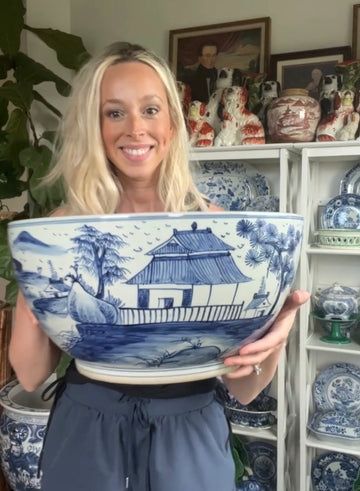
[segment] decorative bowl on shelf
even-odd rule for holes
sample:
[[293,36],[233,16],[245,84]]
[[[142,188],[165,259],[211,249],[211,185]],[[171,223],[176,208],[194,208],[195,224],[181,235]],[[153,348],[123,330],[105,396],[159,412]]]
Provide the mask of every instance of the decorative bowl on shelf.
[[202,161],[192,164],[192,173],[198,189],[214,203],[226,210],[233,211],[241,211],[251,209],[251,211],[278,211],[278,202],[276,196],[270,196],[270,186],[268,180],[253,167],[249,164],[236,160],[220,160],[216,161]]
[[317,241],[316,246],[324,248],[360,248],[360,230],[354,229],[320,229],[314,233]]
[[245,408],[243,409],[226,406],[226,412],[228,415],[231,422],[241,426],[262,429],[268,429],[276,424],[276,416],[270,411],[260,411],[252,410]]
[[347,320],[358,315],[359,311],[360,295],[359,291],[353,288],[341,285],[336,282],[332,286],[322,289],[319,287],[313,296],[315,311],[318,316],[328,320]]
[[313,415],[309,422],[308,427],[312,434],[314,434],[318,439],[328,441],[342,445],[351,445],[359,448],[360,444],[360,424],[358,415],[344,411],[331,410],[327,411],[316,411]]
[[44,330],[56,345],[75,359],[79,371],[88,377],[105,381],[138,384],[174,383],[207,378],[229,371],[222,360],[244,345],[264,335],[271,325],[288,295],[295,276],[301,246],[303,218],[297,215],[279,213],[235,212],[195,213],[172,213],[63,217],[23,220],[9,223],[9,239],[16,277],[28,304]]

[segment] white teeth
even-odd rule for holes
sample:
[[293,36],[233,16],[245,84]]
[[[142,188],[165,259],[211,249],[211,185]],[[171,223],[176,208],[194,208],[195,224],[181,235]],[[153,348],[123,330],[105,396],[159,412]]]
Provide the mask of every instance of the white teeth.
[[142,155],[144,155],[149,149],[149,147],[136,149],[134,148],[125,148],[124,146],[123,151],[131,155],[137,156]]

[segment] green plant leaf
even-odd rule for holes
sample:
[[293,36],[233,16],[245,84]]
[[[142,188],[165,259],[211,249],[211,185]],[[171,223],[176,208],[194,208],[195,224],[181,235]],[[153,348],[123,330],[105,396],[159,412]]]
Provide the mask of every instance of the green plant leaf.
[[27,183],[18,179],[16,175],[11,161],[3,160],[2,159],[0,169],[0,200],[5,199],[12,198],[16,196],[20,196],[27,188]]
[[5,298],[6,303],[10,304],[11,306],[15,306],[17,298],[18,290],[18,284],[15,278],[8,283],[6,287]]
[[5,55],[0,55],[0,79],[6,79],[8,76],[8,71],[12,68],[12,64],[10,59],[9,56]]
[[40,38],[44,43],[56,52],[58,61],[64,66],[71,69],[78,70],[82,65],[90,56],[83,44],[82,39],[78,36],[57,30],[53,29],[35,28],[25,25],[24,28],[30,31]]
[[352,491],[360,491],[360,469],[359,472],[358,471],[357,477],[354,483],[353,484]]
[[25,84],[15,83],[11,81],[6,81],[0,88],[0,97],[5,99],[11,102],[15,107],[20,108],[25,111],[29,111],[33,99],[32,86],[28,84],[24,83]]
[[19,157],[20,151],[29,146],[29,140],[27,127],[27,123],[28,119],[26,113],[19,109],[12,110],[12,112],[5,130],[8,134],[8,158],[12,160],[14,169],[18,178],[23,174],[23,167],[20,163]]
[[24,24],[24,20],[23,18],[26,11],[21,0],[0,0],[0,10],[1,14],[0,19],[0,48],[3,53],[14,55],[19,50],[20,42],[20,37]]
[[57,90],[62,96],[68,96],[70,92],[71,88],[70,84],[48,69],[43,65],[37,62],[23,53],[19,52],[14,58],[15,62],[15,66],[14,75],[18,83],[22,85],[31,86],[39,84],[43,82],[54,82]]
[[59,364],[58,365],[56,368],[57,379],[65,375],[66,370],[68,367],[72,359],[68,354],[64,353],[62,353]]
[[233,445],[237,452],[240,458],[244,465],[245,466],[250,466],[249,458],[247,453],[243,442],[239,436],[234,434],[232,437],[233,441]]
[[7,123],[9,115],[8,112],[8,100],[4,99],[5,98],[0,98],[0,128],[1,128]]
[[236,485],[239,485],[245,472],[245,467],[241,460],[237,451],[233,446],[232,450],[232,454],[235,466],[235,481]]
[[52,151],[45,145],[36,149],[30,147],[23,150],[20,154],[20,160],[23,165],[31,170],[31,176],[29,182],[29,190],[31,197],[35,202],[37,206],[34,208],[36,215],[45,215],[60,205],[63,199],[64,194],[61,182],[57,182],[51,186],[47,185],[42,185],[43,178],[48,174],[52,158]]
[[0,277],[1,277],[7,280],[12,280],[13,278],[12,260],[9,247],[6,242],[6,244],[0,244],[0,259],[1,257],[0,266]]
[[42,103],[43,104],[50,110],[60,118],[62,117],[62,115],[60,111],[47,101],[46,100],[41,94],[34,90],[33,91],[34,99]]

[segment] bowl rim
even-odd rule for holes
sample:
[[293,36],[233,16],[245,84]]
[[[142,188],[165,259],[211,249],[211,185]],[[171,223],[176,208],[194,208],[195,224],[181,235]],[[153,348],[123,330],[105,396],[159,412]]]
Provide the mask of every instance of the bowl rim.
[[[4,386],[0,391],[0,404],[4,409],[17,414],[35,417],[38,416],[49,416],[51,409],[51,405],[49,405],[49,408],[33,408],[29,406],[21,405],[14,400],[13,398],[17,395],[22,392],[26,392],[25,390],[17,379],[14,379]],[[46,387],[42,385],[39,388],[40,391]]]
[[40,217],[40,218],[23,219],[10,222],[7,226],[11,229],[19,228],[29,224],[38,225],[43,223],[48,224],[52,222],[61,223],[95,221],[103,222],[106,221],[122,221],[147,219],[151,218],[155,219],[168,218],[182,218],[186,219],[197,218],[219,218],[220,215],[228,218],[237,216],[253,218],[265,218],[290,219],[304,221],[304,217],[300,214],[281,212],[238,211],[204,212],[196,211],[190,212],[161,212],[155,213],[153,212],[139,213],[95,214],[73,215]]

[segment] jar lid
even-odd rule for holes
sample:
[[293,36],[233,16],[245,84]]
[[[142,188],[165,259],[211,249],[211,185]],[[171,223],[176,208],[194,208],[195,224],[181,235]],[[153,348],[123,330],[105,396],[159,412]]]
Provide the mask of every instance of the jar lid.
[[301,96],[308,96],[309,92],[307,89],[299,88],[288,88],[290,89],[285,89],[281,92],[281,96],[290,96],[294,95]]

